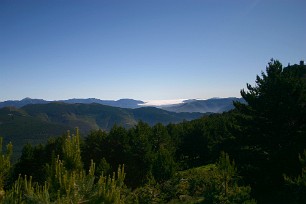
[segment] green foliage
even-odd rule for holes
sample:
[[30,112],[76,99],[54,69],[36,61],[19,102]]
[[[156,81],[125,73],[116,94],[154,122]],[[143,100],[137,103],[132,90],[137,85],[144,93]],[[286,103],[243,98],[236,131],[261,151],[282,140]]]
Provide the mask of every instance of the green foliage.
[[196,120],[179,124],[175,127],[171,127],[171,132],[174,132],[170,135],[177,141],[176,156],[178,161],[179,159],[181,169],[186,169],[211,163],[215,161],[218,157],[219,152],[229,149],[232,146],[227,144],[234,139],[230,131],[231,127],[233,124],[233,118],[231,113],[225,113],[223,114],[216,114],[212,115]]
[[236,150],[232,151],[241,171],[247,182],[251,184],[254,190],[256,195],[260,196],[262,200],[273,202],[284,199],[282,189],[284,185],[283,174],[294,175],[298,174],[299,162],[296,156],[306,148],[306,125],[306,93],[305,95],[306,88],[305,77],[306,67],[301,65],[294,65],[283,69],[281,62],[272,59],[267,66],[266,71],[256,78],[256,86],[247,85],[247,91],[243,90],[241,92],[242,97],[246,100],[247,104],[235,103],[236,108],[235,117],[237,121],[237,125],[235,134],[236,138]]
[[114,173],[112,177],[101,175],[96,183],[95,180],[95,165],[92,161],[88,173],[83,170],[81,163],[79,135],[77,130],[76,135],[77,136],[67,137],[63,146],[63,161],[58,158],[53,160],[52,164],[48,166],[48,177],[43,186],[32,182],[32,177],[24,176],[23,180],[19,175],[19,177],[11,189],[6,192],[3,199],[3,203],[124,203],[121,195],[123,191],[124,185],[123,181],[125,176],[124,168],[119,166],[117,174]]
[[46,178],[46,163],[48,163],[49,158],[47,158],[46,153],[43,146],[41,145],[33,146],[30,144],[26,144],[22,150],[22,154],[20,158],[16,164],[14,165],[13,172],[13,176],[14,180],[18,179],[19,175],[27,175],[32,177],[33,179],[41,184],[43,184]]
[[151,141],[152,147],[152,151],[156,152],[160,150],[161,149],[168,149],[169,152],[173,153],[175,148],[173,142],[171,139],[169,134],[167,128],[160,123],[158,123],[152,127],[152,131],[151,138],[149,138]]
[[129,203],[138,204],[144,203],[149,204],[153,204],[162,203],[163,200],[162,200],[160,196],[161,194],[158,184],[153,181],[154,182],[150,181],[152,182],[149,182],[143,186],[136,189],[132,192],[130,196]]
[[173,159],[173,157],[169,152],[167,149],[162,149],[156,154],[155,158],[152,163],[152,173],[154,177],[157,181],[164,181],[170,179],[174,174],[177,168],[177,165]]
[[215,164],[211,164],[204,166],[190,169],[176,173],[177,175],[162,185],[161,190],[163,199],[175,203],[257,203],[251,199],[250,194],[251,190],[249,186],[243,186],[239,185],[239,180],[234,162],[230,161],[228,154],[221,153],[219,160]]
[[247,186],[239,186],[238,181],[237,172],[234,161],[231,162],[227,153],[221,152],[220,157],[216,165],[217,169],[217,175],[213,181],[212,180],[213,191],[208,193],[206,203],[222,203],[226,204],[233,203],[255,203],[255,201],[250,198],[251,187]]
[[107,133],[101,130],[97,130],[99,131],[92,131],[84,140],[84,145],[80,148],[82,148],[82,159],[85,166],[86,167],[90,166],[92,160],[96,163],[98,164],[101,160],[103,157],[107,160],[106,154],[108,149],[107,137]]
[[306,193],[305,195],[306,189],[306,150],[304,150],[304,154],[303,155],[299,155],[299,159],[302,165],[302,170],[301,175],[300,175],[296,178],[293,179],[287,176],[285,176],[285,181],[287,185],[286,188],[287,186],[286,190],[290,192],[289,196],[291,204],[292,203],[306,203]]
[[[129,142],[130,146],[131,146],[129,154],[130,155],[127,161],[126,165],[126,169],[129,173],[130,177],[127,178],[127,182],[131,184],[132,187],[134,187],[145,184],[151,176],[151,166],[153,158],[152,145],[150,139],[152,131],[149,125],[140,121],[134,128],[130,129],[128,135],[130,139]],[[131,178],[139,178],[136,180]]]
[[97,171],[97,172],[101,173],[100,172],[107,175],[110,173],[111,169],[110,164],[106,161],[107,160],[103,157],[98,164]]
[[217,163],[217,167],[219,171],[220,177],[221,175],[221,180],[222,184],[221,185],[223,188],[223,196],[226,197],[229,193],[229,187],[231,180],[237,175],[235,175],[237,170],[236,169],[234,162],[231,162],[229,158],[229,155],[224,153],[222,151],[218,162]]
[[70,132],[68,131],[66,140],[64,141],[63,152],[63,159],[65,162],[65,167],[69,170],[81,170],[82,168],[81,154],[80,145],[80,136],[77,128],[76,131],[76,136],[70,136]]
[[6,181],[5,179],[7,178],[9,173],[10,173],[11,167],[11,163],[10,158],[11,160],[12,151],[13,147],[11,143],[7,144],[6,148],[6,152],[4,154],[2,149],[3,145],[3,139],[4,138],[0,137],[0,202],[3,198],[5,193],[4,190],[4,185]]
[[37,183],[33,184],[32,180],[32,176],[28,178],[26,175],[23,179],[20,175],[13,185],[11,189],[12,190],[7,191],[4,198],[3,203],[12,203],[16,204],[31,203],[49,203],[49,199],[48,186],[46,183],[42,186],[39,186]]

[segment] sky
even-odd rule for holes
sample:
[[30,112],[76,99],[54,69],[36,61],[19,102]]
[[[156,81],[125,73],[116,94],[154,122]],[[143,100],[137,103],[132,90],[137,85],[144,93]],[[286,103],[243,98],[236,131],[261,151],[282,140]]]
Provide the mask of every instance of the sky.
[[279,60],[283,65],[296,64],[306,59],[306,0],[136,0],[43,0],[0,0],[0,101],[11,100],[19,100],[26,97],[50,100],[57,100],[73,98],[94,98],[114,100],[122,98],[130,98],[147,101],[154,100],[203,99],[214,97],[239,97],[241,89],[245,88],[247,83],[254,84],[256,75],[264,71],[271,58]]

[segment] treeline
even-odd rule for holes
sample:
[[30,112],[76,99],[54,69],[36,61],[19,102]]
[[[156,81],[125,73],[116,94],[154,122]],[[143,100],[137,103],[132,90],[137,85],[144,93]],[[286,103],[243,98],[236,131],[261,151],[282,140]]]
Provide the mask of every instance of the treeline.
[[9,203],[18,198],[18,202],[31,203],[172,203],[306,203],[306,146],[306,67],[302,64],[283,68],[280,62],[271,60],[264,73],[257,77],[255,86],[247,85],[247,90],[242,90],[241,94],[247,103],[235,103],[235,109],[227,113],[210,115],[197,120],[175,124],[150,126],[146,123],[140,122],[132,128],[128,129],[115,125],[108,133],[101,130],[92,132],[81,140],[77,130],[73,136],[69,133],[57,138],[50,139],[46,145],[32,146],[28,144],[23,148],[22,155],[16,164],[10,165],[11,144],[0,160],[0,199],[5,203]]

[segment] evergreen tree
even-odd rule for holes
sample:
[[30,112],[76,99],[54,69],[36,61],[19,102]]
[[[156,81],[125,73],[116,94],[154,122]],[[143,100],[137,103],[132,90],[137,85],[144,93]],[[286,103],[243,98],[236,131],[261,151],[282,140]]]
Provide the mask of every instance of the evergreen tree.
[[13,175],[14,180],[18,179],[19,175],[27,175],[32,177],[33,179],[41,184],[43,184],[46,178],[46,163],[49,163],[50,159],[46,155],[45,146],[41,145],[33,146],[31,144],[27,144],[23,147],[22,152],[22,154],[18,161],[14,166]]
[[282,197],[278,193],[281,189],[283,181],[283,173],[294,175],[299,167],[299,163],[295,156],[305,149],[306,139],[306,110],[305,79],[306,67],[301,65],[296,65],[284,68],[280,62],[272,59],[269,63],[266,69],[266,73],[262,72],[261,77],[257,75],[255,87],[247,83],[247,91],[243,90],[240,93],[247,103],[246,104],[238,103],[234,104],[237,110],[236,116],[239,126],[237,129],[241,132],[237,136],[237,143],[242,146],[235,158],[239,162],[244,175],[248,181],[263,197],[263,199],[270,199],[273,201]]
[[130,148],[129,157],[125,164],[126,164],[126,171],[129,172],[127,179],[127,184],[134,188],[137,186],[144,184],[152,177],[151,171],[152,167],[152,163],[154,156],[152,150],[152,145],[150,140],[152,132],[151,127],[147,124],[143,122],[139,122],[135,127],[130,129],[128,133]]
[[103,157],[107,160],[108,159],[110,147],[107,142],[107,137],[108,137],[107,133],[101,130],[96,130],[98,131],[91,131],[88,135],[84,140],[84,145],[80,148],[82,148],[82,153],[81,151],[83,161],[85,166],[89,168],[92,159],[95,163],[99,163]]
[[159,182],[168,180],[169,179],[173,176],[177,168],[177,165],[174,160],[172,155],[171,154],[167,149],[161,148],[155,155],[155,157],[152,163],[152,173],[155,180]]

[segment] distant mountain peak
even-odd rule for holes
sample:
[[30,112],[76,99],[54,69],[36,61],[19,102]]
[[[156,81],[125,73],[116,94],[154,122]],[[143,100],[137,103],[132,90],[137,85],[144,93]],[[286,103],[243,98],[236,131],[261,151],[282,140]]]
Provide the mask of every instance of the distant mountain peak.
[[32,100],[30,97],[25,97],[27,98],[24,98],[20,101]]
[[197,100],[199,99],[186,99],[188,100],[184,100],[183,103],[184,103],[192,102]]

